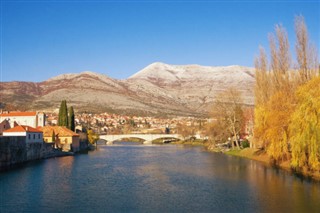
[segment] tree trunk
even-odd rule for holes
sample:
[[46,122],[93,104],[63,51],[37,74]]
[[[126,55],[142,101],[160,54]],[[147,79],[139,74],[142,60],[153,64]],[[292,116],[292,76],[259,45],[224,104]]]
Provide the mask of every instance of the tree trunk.
[[235,126],[237,121],[236,118],[235,111],[233,114],[233,121],[232,125],[233,135],[234,135],[237,148],[240,149],[240,145],[239,145],[237,137],[236,126]]
[[240,146],[238,141],[236,132],[234,126],[233,129],[233,133],[234,135],[237,148],[240,149]]

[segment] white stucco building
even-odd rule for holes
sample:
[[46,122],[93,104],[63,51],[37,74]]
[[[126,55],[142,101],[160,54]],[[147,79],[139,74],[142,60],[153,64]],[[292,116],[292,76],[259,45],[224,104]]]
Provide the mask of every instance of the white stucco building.
[[26,138],[26,143],[42,143],[43,141],[43,133],[42,131],[35,128],[29,126],[21,125],[22,126],[17,126],[13,128],[9,129],[3,131],[3,136],[25,136]]
[[0,115],[0,123],[5,120],[6,120],[10,123],[10,127],[14,127],[14,126],[15,121],[18,125],[24,125],[29,126],[35,128],[41,126],[41,127],[45,126],[45,115],[44,113],[34,112],[2,112]]

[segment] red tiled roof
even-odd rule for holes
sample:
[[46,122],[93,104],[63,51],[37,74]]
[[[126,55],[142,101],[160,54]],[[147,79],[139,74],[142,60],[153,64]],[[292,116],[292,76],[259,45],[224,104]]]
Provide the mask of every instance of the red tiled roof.
[[34,116],[38,113],[34,112],[10,112],[8,113],[4,113],[0,114],[0,116],[7,117],[22,116]]
[[43,132],[35,128],[29,126],[21,125],[19,126],[17,126],[10,129],[5,130],[2,132],[32,132],[37,133],[41,133]]
[[38,127],[38,130],[41,130],[43,133],[45,138],[46,137],[51,137],[52,135],[52,131],[56,132],[55,133],[55,135],[57,135],[61,137],[66,137],[79,136],[79,135],[65,127],[59,126],[46,126],[42,127]]

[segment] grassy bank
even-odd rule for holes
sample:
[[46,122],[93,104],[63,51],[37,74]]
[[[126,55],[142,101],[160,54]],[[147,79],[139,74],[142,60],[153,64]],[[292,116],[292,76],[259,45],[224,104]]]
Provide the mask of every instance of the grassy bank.
[[192,140],[186,140],[184,141],[182,140],[174,142],[171,142],[171,144],[180,144],[187,145],[198,146],[202,146],[206,145],[206,142],[203,140],[198,139],[194,140],[190,141]]
[[[249,148],[245,148],[247,149],[237,150],[232,150],[225,152],[226,154],[234,156],[243,157],[254,160],[262,162],[269,165],[273,165],[272,164],[268,155],[264,151],[257,149]],[[277,164],[277,166],[282,169],[295,173],[302,175],[306,177],[311,178],[315,180],[320,181],[320,173],[318,172],[312,172],[307,170],[303,170],[298,172],[293,170],[290,165],[290,161],[289,160],[281,162],[278,166]]]

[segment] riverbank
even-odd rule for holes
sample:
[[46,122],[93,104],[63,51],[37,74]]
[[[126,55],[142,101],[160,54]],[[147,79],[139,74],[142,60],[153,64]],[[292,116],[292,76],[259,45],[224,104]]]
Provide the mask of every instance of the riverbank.
[[271,162],[270,158],[264,150],[257,149],[251,148],[246,148],[239,150],[235,149],[233,150],[228,148],[224,149],[218,148],[215,146],[207,142],[200,140],[197,140],[193,141],[183,141],[173,142],[170,144],[179,144],[197,146],[203,146],[208,150],[212,152],[221,152],[225,154],[240,157],[246,158],[264,163],[264,164],[282,169],[297,175],[302,176],[306,178],[309,178],[316,181],[320,181],[320,172],[313,172],[309,171],[306,169],[304,169],[300,171],[296,171],[291,167],[290,162],[289,160],[281,162],[279,165],[275,165]]
[[[235,156],[242,157],[250,159],[257,161],[259,161],[268,165],[273,166],[271,162],[269,156],[265,153],[267,152],[258,149],[248,148],[244,148],[246,149],[238,150],[231,150],[224,152],[225,154]],[[320,181],[320,172],[313,172],[305,170],[301,171],[294,171],[291,167],[290,162],[289,160],[281,162],[279,165],[275,165],[278,167],[287,171],[294,173],[298,175],[301,175],[307,178],[310,178],[317,181]]]
[[169,143],[172,144],[177,144],[186,145],[199,146],[203,146],[207,147],[208,146],[206,142],[202,140],[197,139],[195,140],[188,140],[182,141],[182,140],[174,142]]
[[[0,171],[6,171],[10,169],[28,162],[40,160],[50,158],[60,157],[74,155],[76,152],[65,152],[58,149],[55,149],[52,143],[26,143],[26,137],[22,136],[17,136],[13,137],[0,137]],[[89,149],[85,142],[84,144],[82,144],[77,152],[82,152]]]

